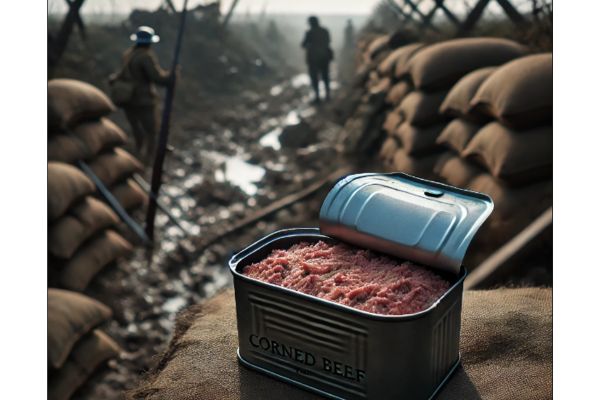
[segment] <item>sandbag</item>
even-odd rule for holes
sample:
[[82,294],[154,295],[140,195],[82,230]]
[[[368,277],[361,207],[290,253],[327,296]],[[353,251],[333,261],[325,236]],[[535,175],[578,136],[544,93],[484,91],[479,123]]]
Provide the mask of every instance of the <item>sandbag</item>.
[[384,78],[377,80],[375,84],[369,88],[369,94],[370,96],[377,95],[383,95],[383,98],[385,98],[387,94],[391,87],[391,79],[388,77],[384,77]]
[[426,127],[417,127],[405,122],[401,123],[393,134],[399,139],[406,154],[413,156],[418,155],[429,154],[435,152],[439,152],[440,146],[436,144],[436,140],[440,133],[444,128],[445,124],[438,124]]
[[72,127],[78,123],[90,119],[96,119],[114,112],[116,108],[107,95],[95,87],[87,83],[70,79],[53,79],[48,82],[48,117],[49,133],[53,133],[53,131],[66,129]]
[[[534,400],[551,398],[552,350],[552,289],[527,288],[523,289],[500,289],[488,291],[464,291],[460,347],[462,366],[450,379],[438,397],[442,399],[487,400],[502,400],[515,399]],[[200,305],[193,305],[178,316],[174,335],[167,349],[143,381],[126,393],[126,398],[132,400],[185,400],[208,399],[234,400],[243,399],[321,399],[322,397],[241,366],[237,359],[238,335],[236,323],[234,291],[230,289]]]
[[382,35],[372,40],[369,44],[367,48],[366,54],[369,59],[373,60],[380,54],[384,51],[388,49],[388,45],[390,36],[388,35]]
[[437,138],[436,143],[452,150],[458,154],[461,154],[475,134],[480,130],[482,126],[473,122],[459,118],[457,118],[448,123]]
[[420,43],[416,43],[400,47],[392,51],[378,66],[378,71],[379,75],[384,76],[394,76],[398,77],[399,75],[396,74],[397,64],[400,63],[402,68],[410,58],[417,50],[424,45]]
[[101,154],[89,163],[90,168],[105,185],[110,186],[123,179],[137,172],[141,172],[143,170],[143,166],[136,158],[126,151],[121,148],[115,148],[109,152]]
[[409,76],[409,72],[408,65],[411,58],[419,51],[427,46],[422,43],[414,43],[402,47],[397,50],[401,50],[401,54],[397,56],[395,66],[394,72],[394,76],[398,79],[404,78]]
[[440,176],[444,181],[453,186],[462,188],[466,188],[471,181],[480,174],[485,173],[483,170],[476,165],[465,160],[458,156],[454,155],[453,156],[439,160],[434,169],[436,175]]
[[112,230],[106,230],[89,240],[80,247],[71,259],[66,262],[59,273],[59,280],[61,287],[71,290],[78,291],[83,291],[95,275],[104,267],[114,261],[131,253],[133,246],[121,236]]
[[433,179],[435,176],[433,170],[436,163],[443,154],[432,154],[420,157],[415,157],[410,155],[401,147],[395,152],[393,160],[393,166],[396,171],[405,173],[428,179]]
[[70,206],[83,197],[94,192],[95,186],[89,178],[85,174],[75,167],[64,163],[56,162],[48,162],[48,191],[47,195],[48,207],[48,217],[51,222],[64,214]]
[[485,116],[473,112],[470,103],[480,86],[498,67],[485,67],[469,73],[460,79],[450,90],[440,107],[440,112],[445,115],[470,119],[477,121],[485,120]]
[[395,153],[399,147],[396,139],[392,137],[388,137],[383,143],[379,153],[379,158],[383,161],[385,165],[389,164],[393,159]]
[[148,200],[148,196],[138,184],[133,179],[127,179],[127,180],[116,185],[111,190],[112,194],[123,207],[127,210],[133,210],[147,204]]
[[109,359],[114,358],[119,354],[121,350],[118,344],[111,338],[103,332],[99,330],[94,330],[82,338],[74,347],[69,357],[63,366],[57,371],[51,371],[49,375],[48,386],[48,400],[66,400],[70,399],[77,389],[85,383],[93,373],[101,364]]
[[71,258],[79,246],[87,239],[95,233],[102,229],[117,224],[119,219],[109,206],[103,202],[92,197],[88,196],[72,208],[64,215],[48,226],[48,251],[53,256],[65,259]]
[[468,189],[489,195],[494,200],[494,209],[488,220],[490,227],[489,231],[493,233],[498,239],[502,238],[506,239],[517,233],[536,218],[552,204],[552,181],[544,181],[518,188],[512,188],[486,173],[477,176],[466,185]]
[[83,160],[87,159],[93,155],[90,149],[78,138],[69,134],[58,134],[49,137],[48,142],[47,153],[48,161],[56,161],[66,163],[73,163],[78,160]]
[[521,184],[550,177],[552,173],[552,157],[553,153],[552,132],[552,126],[541,127],[525,131],[515,131],[497,122],[493,122],[484,126],[471,140],[468,145],[462,153],[463,157],[470,158],[482,165],[495,177],[512,184]]
[[412,84],[408,81],[402,80],[392,86],[389,90],[385,99],[386,103],[394,106],[400,104],[403,99],[413,90]]
[[552,117],[553,93],[552,57],[552,53],[544,53],[521,58],[513,61],[499,68],[481,85],[471,101],[471,105],[474,109],[489,115],[509,126],[516,128],[524,128],[538,126],[551,123]]
[[448,92],[442,91],[430,93],[420,91],[413,91],[404,98],[400,104],[400,112],[406,122],[416,126],[426,126],[435,124],[446,120],[446,117],[439,113],[439,108],[445,97]]
[[526,48],[511,40],[501,38],[482,37],[478,38],[463,38],[450,40],[430,45],[420,51],[411,58],[407,65],[413,82],[418,89],[425,89],[432,90],[436,89],[449,88],[467,73],[480,68],[500,65],[526,54]]
[[72,129],[73,134],[82,141],[85,145],[92,153],[92,155],[96,155],[104,151],[106,151],[118,146],[124,146],[128,141],[127,134],[118,126],[113,122],[106,118],[102,118],[94,121],[87,121],[78,125]]
[[402,118],[397,112],[391,111],[386,116],[386,118],[383,125],[383,130],[390,136],[392,136],[397,127],[401,124],[402,120]]
[[47,332],[48,360],[49,365],[54,368],[59,368],[63,365],[75,343],[84,335],[103,322],[111,318],[112,312],[107,306],[85,295],[70,291],[50,288],[48,292],[48,328]]

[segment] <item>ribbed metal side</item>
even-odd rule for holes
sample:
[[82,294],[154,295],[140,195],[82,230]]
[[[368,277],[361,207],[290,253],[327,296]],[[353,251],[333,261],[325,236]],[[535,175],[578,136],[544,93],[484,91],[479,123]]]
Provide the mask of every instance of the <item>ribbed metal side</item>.
[[[257,335],[276,339],[283,344],[314,352],[317,359],[324,356],[343,361],[357,368],[366,369],[367,341],[368,332],[366,327],[339,317],[339,313],[318,310],[293,300],[254,291],[248,294],[253,326],[252,331]],[[275,365],[290,372],[291,376],[301,375],[322,385],[327,385],[356,396],[362,397],[366,395],[366,382],[353,382],[338,375],[326,373],[320,368],[300,367],[288,358],[282,357],[274,352],[265,352],[258,349],[252,350],[253,356],[267,365]]]
[[460,308],[456,301],[448,310],[437,323],[433,330],[431,348],[432,383],[437,386],[446,376],[451,367],[455,364],[458,359],[459,351],[460,317]]

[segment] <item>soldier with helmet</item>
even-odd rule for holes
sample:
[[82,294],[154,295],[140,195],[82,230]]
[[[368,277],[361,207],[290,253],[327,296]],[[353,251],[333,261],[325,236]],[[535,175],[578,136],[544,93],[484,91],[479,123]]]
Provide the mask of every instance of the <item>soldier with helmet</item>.
[[111,96],[116,104],[124,109],[127,118],[130,124],[139,156],[147,163],[151,163],[154,157],[160,121],[159,100],[156,85],[165,86],[169,84],[171,77],[171,72],[161,68],[156,54],[152,48],[152,44],[160,42],[160,38],[151,27],[141,26],[129,37],[135,44],[123,53],[123,66],[121,71],[111,77]]

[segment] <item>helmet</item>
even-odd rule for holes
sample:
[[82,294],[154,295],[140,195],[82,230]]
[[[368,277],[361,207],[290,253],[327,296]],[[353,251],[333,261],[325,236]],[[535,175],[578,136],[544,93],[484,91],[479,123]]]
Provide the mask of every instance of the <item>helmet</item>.
[[136,42],[136,44],[145,44],[158,43],[160,40],[160,36],[156,35],[154,29],[150,27],[146,26],[139,26],[136,33],[135,33],[130,36],[130,40]]

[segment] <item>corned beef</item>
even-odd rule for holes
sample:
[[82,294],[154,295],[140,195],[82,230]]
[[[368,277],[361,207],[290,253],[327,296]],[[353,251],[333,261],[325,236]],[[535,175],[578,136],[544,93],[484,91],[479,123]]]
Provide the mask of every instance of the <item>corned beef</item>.
[[281,286],[368,312],[387,315],[400,315],[416,313],[427,309],[449,289],[450,283],[426,268],[407,261],[402,262],[364,249],[354,248],[344,244],[330,244],[320,241],[314,244],[302,242],[286,250],[274,250],[265,260],[243,267],[243,274],[262,281]]

